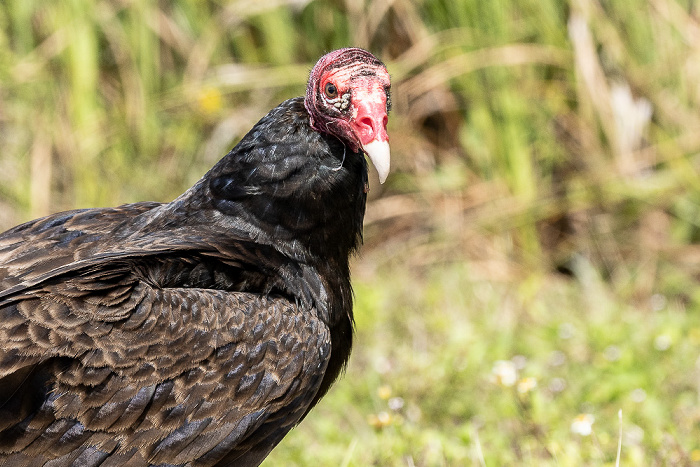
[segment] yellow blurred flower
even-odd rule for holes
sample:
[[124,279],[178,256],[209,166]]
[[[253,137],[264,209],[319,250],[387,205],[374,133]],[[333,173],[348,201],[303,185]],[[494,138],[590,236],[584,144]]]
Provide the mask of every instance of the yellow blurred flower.
[[200,91],[198,98],[199,109],[204,113],[209,115],[213,114],[217,112],[221,109],[222,105],[222,96],[220,91],[216,88],[210,87],[212,88],[205,88]]
[[383,386],[378,387],[377,392],[378,397],[383,400],[388,400],[392,395],[392,389],[390,386],[386,385],[381,385]]
[[537,380],[533,377],[527,377],[520,380],[517,385],[517,389],[520,394],[525,394],[533,390],[537,387]]
[[380,429],[385,427],[391,424],[393,420],[392,416],[388,412],[382,411],[377,414],[370,414],[368,417],[368,424],[376,429]]
[[690,342],[694,345],[700,345],[700,327],[692,327],[689,332],[689,336]]
[[700,449],[693,449],[690,454],[691,460],[693,462],[700,462]]

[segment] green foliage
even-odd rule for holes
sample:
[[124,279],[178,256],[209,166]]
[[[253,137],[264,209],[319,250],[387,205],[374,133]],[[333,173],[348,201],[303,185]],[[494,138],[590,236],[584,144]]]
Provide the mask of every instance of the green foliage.
[[[356,264],[358,343],[346,377],[269,459],[268,465],[569,465],[614,464],[622,409],[622,465],[700,463],[695,359],[699,352],[698,293],[700,222],[700,76],[697,8],[688,0],[495,0],[411,0],[351,2],[307,0],[219,1],[4,0],[0,6],[0,227],[63,209],[116,204],[148,199],[169,201],[191,185],[265,113],[286,98],[302,94],[311,64],[324,52],[351,44],[369,48],[386,61],[392,75],[394,109],[390,117],[393,171],[386,186],[372,185],[363,256]],[[590,437],[571,433],[571,422],[586,412],[596,416]],[[497,371],[519,365],[514,386],[504,386]]]
[[[614,465],[622,428],[621,465],[684,465],[700,458],[695,361],[700,350],[700,316],[697,302],[687,307],[658,294],[647,303],[626,304],[616,299],[602,279],[582,273],[579,280],[543,278],[518,289],[506,284],[484,281],[464,263],[435,268],[426,279],[395,266],[380,272],[377,279],[357,282],[357,344],[346,375],[312,414],[273,452],[266,465],[446,466],[457,465]],[[571,425],[584,414],[594,415],[591,435],[577,434]],[[498,368],[497,360],[506,361],[514,379],[510,381]]]

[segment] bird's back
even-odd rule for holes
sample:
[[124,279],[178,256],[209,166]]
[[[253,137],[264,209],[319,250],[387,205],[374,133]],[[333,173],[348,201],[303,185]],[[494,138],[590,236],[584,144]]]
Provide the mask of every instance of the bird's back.
[[[330,338],[327,326],[310,310],[296,305],[286,297],[238,291],[247,254],[243,242],[237,264],[229,267],[201,245],[163,245],[156,234],[146,250],[124,241],[119,247],[106,239],[126,236],[119,229],[131,228],[161,205],[137,204],[114,209],[63,213],[13,229],[0,237],[0,250],[5,256],[5,292],[0,308],[0,458],[7,465],[70,465],[143,465],[199,463],[212,466],[224,459],[237,459],[236,465],[256,465],[307,410],[321,382],[330,352]],[[21,243],[34,241],[53,255],[40,255]],[[96,238],[101,239],[101,252],[94,251]]]

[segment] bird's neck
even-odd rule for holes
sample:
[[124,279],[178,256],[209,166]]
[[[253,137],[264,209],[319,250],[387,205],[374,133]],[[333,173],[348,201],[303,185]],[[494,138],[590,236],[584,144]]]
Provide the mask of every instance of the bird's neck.
[[274,109],[255,126],[230,153],[226,156],[187,193],[173,203],[179,203],[189,211],[192,226],[206,224],[203,230],[216,232],[217,238],[228,238],[231,244],[249,243],[273,249],[282,260],[270,272],[279,282],[277,287],[301,304],[314,309],[330,328],[332,335],[332,357],[319,394],[323,394],[340,373],[349,356],[352,339],[353,324],[349,258],[361,242],[366,199],[367,165],[363,154],[354,152],[335,137],[312,130],[302,99],[291,99]]

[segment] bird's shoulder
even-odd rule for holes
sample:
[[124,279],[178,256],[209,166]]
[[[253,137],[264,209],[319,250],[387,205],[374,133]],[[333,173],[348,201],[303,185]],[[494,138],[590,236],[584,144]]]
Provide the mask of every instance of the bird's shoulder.
[[121,228],[142,214],[150,212],[159,207],[161,203],[143,202],[109,208],[93,208],[60,212],[16,226],[0,235],[0,299],[25,286],[36,283],[42,279],[60,274],[89,260],[100,254],[104,257],[123,246],[122,239],[115,237],[113,233],[125,230]]

